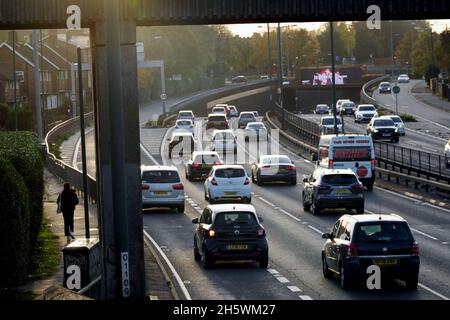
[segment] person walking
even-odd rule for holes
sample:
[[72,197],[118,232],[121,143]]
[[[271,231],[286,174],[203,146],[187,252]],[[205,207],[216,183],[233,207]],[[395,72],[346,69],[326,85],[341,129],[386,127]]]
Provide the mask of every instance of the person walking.
[[57,200],[57,204],[61,211],[63,215],[64,221],[64,227],[65,235],[67,238],[67,242],[75,239],[73,232],[74,232],[74,214],[75,206],[79,204],[79,200],[75,192],[71,187],[69,183],[64,183],[64,189],[59,195]]

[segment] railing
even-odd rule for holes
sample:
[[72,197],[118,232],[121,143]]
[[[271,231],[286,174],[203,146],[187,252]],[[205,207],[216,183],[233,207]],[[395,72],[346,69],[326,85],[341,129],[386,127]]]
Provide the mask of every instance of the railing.
[[381,82],[390,79],[390,75],[384,75],[384,76],[373,79],[364,84],[360,93],[360,96],[361,102],[369,104],[373,104],[374,106],[378,107],[378,102],[371,96],[367,93],[367,90],[377,85]]

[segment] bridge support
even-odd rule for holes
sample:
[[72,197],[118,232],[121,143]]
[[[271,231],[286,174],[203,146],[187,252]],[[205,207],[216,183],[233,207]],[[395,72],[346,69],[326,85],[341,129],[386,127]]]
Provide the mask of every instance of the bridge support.
[[139,121],[136,40],[136,23],[131,21],[119,21],[118,0],[108,0],[105,4],[105,15],[103,21],[97,22],[91,30],[91,44],[93,52],[93,68],[95,83],[95,113],[98,193],[99,219],[103,259],[102,288],[102,299],[118,299],[122,298],[141,299],[145,297],[145,284],[143,251],[143,225],[141,211],[141,196]]

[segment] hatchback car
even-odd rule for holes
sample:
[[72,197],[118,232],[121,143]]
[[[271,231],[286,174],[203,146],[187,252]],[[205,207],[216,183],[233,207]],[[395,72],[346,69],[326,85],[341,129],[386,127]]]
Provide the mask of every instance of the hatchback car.
[[219,200],[241,200],[248,203],[251,203],[251,187],[250,180],[243,166],[239,165],[224,165],[220,166],[213,166],[209,176],[205,181],[204,186],[204,193],[205,199],[212,203]]
[[207,131],[209,129],[229,129],[229,124],[227,118],[225,114],[209,114],[208,117],[206,127]]
[[178,132],[174,131],[170,140],[168,149],[169,155],[170,160],[174,154],[182,155],[187,154],[191,154],[195,151],[197,143],[192,133],[188,132]]
[[259,262],[259,267],[264,269],[268,267],[268,244],[264,227],[261,224],[263,220],[257,216],[255,208],[251,205],[245,204],[223,204],[219,205],[208,205],[203,211],[200,217],[192,220],[196,227],[194,235],[194,259],[201,262],[205,269],[211,268],[217,260],[253,260]]
[[184,187],[181,181],[177,168],[173,166],[141,166],[142,194],[142,200],[143,208],[162,207],[167,207],[176,208],[181,214],[185,209],[185,200]]
[[397,78],[398,83],[409,83],[410,81],[410,79],[408,75],[406,74],[401,74],[398,78],[398,80]]
[[195,117],[194,113],[190,110],[180,110],[177,117],[177,120],[186,119],[193,121],[191,122],[194,123],[195,123]]
[[263,122],[251,122],[247,124],[247,125],[244,132],[245,141],[249,141],[250,140],[254,141],[259,140],[267,140],[267,129],[264,124]]
[[363,186],[355,174],[351,169],[329,169],[317,168],[310,176],[303,179],[304,185],[302,195],[303,209],[306,211],[311,211],[314,215],[318,215],[323,209],[343,209],[350,210],[355,209],[358,214],[364,214],[364,199]]
[[315,114],[329,114],[330,110],[330,107],[326,104],[317,104],[315,110]]
[[232,105],[228,105],[228,108],[230,112],[229,115],[229,117],[238,117],[239,115],[239,113],[236,107],[237,106]]
[[385,93],[391,93],[391,86],[389,82],[381,82],[379,86],[379,92],[380,94]]
[[420,262],[418,245],[414,238],[407,222],[401,217],[397,215],[343,215],[335,224],[331,232],[322,235],[326,240],[322,252],[323,275],[329,279],[334,273],[340,277],[340,284],[343,289],[349,288],[358,281],[364,280],[368,278],[367,270],[369,266],[374,265],[379,266],[381,273],[381,279],[399,279],[404,280],[407,288],[412,289],[417,289]]
[[255,116],[253,112],[241,112],[239,116],[238,123],[238,128],[245,128],[248,123],[253,122],[257,122],[256,116]]
[[175,128],[176,131],[180,132],[184,131],[192,133],[194,136],[194,125],[192,121],[193,120],[185,119],[181,119],[176,121]]
[[237,139],[235,135],[234,134],[233,130],[215,130],[213,133],[211,140],[211,146],[212,150],[223,153],[230,151],[234,152],[236,155],[237,151]]
[[373,118],[369,123],[367,127],[367,134],[371,135],[373,139],[386,139],[396,143],[399,142],[399,131],[397,127],[392,119],[388,117],[382,117],[378,118]]
[[288,156],[282,155],[264,155],[259,158],[257,162],[253,163],[251,169],[251,174],[252,182],[256,182],[259,186],[266,182],[285,182],[292,185],[297,185],[297,174],[296,167],[293,163]]
[[209,174],[211,170],[214,165],[219,165],[224,164],[217,153],[218,152],[204,151],[197,151],[192,154],[192,158],[186,162],[185,167],[185,175],[187,180],[191,181],[194,179],[199,179],[206,178]]

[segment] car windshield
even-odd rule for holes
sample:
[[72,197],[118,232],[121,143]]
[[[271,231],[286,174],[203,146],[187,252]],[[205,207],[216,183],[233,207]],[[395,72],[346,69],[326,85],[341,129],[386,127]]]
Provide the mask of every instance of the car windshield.
[[244,225],[256,225],[257,221],[255,215],[251,212],[222,212],[217,214],[214,223],[215,226],[221,226]]
[[248,128],[253,129],[265,129],[265,128],[264,124],[250,124],[249,123]]
[[230,132],[219,132],[214,135],[214,139],[217,140],[234,140],[235,136]]
[[[322,120],[322,124],[325,125],[334,125],[334,118],[330,117],[332,118],[323,118]],[[337,118],[337,124],[341,124],[341,119],[339,118]]]
[[216,164],[221,163],[221,162],[219,158],[216,154],[206,154],[202,155],[198,155],[194,158],[193,162],[197,164]]
[[388,83],[381,83],[380,86],[383,87],[388,87],[391,85]]
[[243,114],[242,113],[241,118],[248,119],[253,119],[255,118],[254,114]]
[[225,109],[222,107],[218,107],[220,108],[214,108],[213,111],[215,113],[225,113]]
[[370,106],[362,106],[364,107],[359,107],[359,110],[362,111],[375,111],[375,108]]
[[319,109],[326,109],[329,107],[326,105],[317,105],[316,108]]
[[219,169],[215,171],[215,176],[219,178],[238,178],[246,176],[245,170],[240,168],[226,168],[224,169]]
[[355,234],[354,239],[358,242],[369,242],[373,243],[384,242],[408,242],[413,240],[410,230],[406,223],[400,222],[383,222],[379,223],[362,224],[359,224],[355,230]]
[[284,164],[291,164],[291,161],[286,157],[268,157],[266,158],[262,158],[262,164],[270,164],[274,163],[279,164],[277,163]]
[[329,174],[323,176],[322,181],[323,183],[334,186],[349,185],[357,183],[358,181],[355,175],[351,174]]
[[391,117],[391,119],[392,119],[394,123],[402,123],[402,121],[400,117]]
[[380,120],[375,120],[374,122],[374,126],[393,126],[394,124],[393,120],[389,119],[378,119]]
[[371,148],[367,147],[355,147],[353,148],[349,147],[345,147],[343,148],[333,148],[333,160],[336,161],[370,161],[371,159]]
[[342,106],[345,108],[352,108],[354,107],[354,103],[348,102],[345,103],[344,102]]
[[142,175],[142,181],[144,181],[147,183],[175,183],[180,182],[180,178],[177,171],[173,171],[163,170],[158,171],[154,170],[155,171],[144,171]]
[[207,120],[212,121],[226,121],[225,117],[223,116],[212,116]]
[[187,120],[182,120],[184,121],[177,121],[177,125],[182,126],[187,126],[192,125],[192,122]]
[[180,112],[179,115],[180,118],[190,118],[194,115],[192,113],[188,112]]

